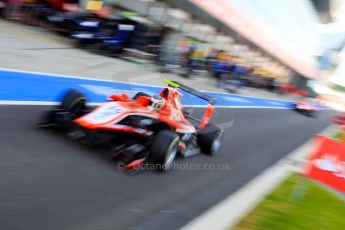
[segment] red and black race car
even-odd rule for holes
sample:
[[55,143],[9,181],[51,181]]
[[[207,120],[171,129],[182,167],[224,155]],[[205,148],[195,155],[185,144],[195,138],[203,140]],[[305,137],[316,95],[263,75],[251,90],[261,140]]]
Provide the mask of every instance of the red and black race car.
[[[113,152],[115,158],[124,161],[127,169],[135,169],[146,163],[154,164],[158,170],[166,171],[170,168],[175,158],[179,154],[184,157],[200,153],[214,155],[220,147],[223,131],[219,126],[209,123],[214,111],[213,105],[215,100],[207,95],[176,82],[166,80],[168,87],[163,88],[159,94],[151,96],[139,91],[132,99],[126,94],[108,96],[108,100],[95,108],[90,108],[86,103],[86,96],[75,90],[71,90],[66,93],[58,107],[46,112],[39,124],[43,126],[53,126],[67,131],[69,135],[84,143],[97,144],[110,141],[116,145]],[[200,119],[187,114],[184,110],[181,103],[181,94],[176,88],[202,98],[208,102],[205,112]]]
[[335,115],[332,120],[333,123],[344,129],[345,129],[345,113],[341,114],[342,113]]
[[318,112],[319,112],[317,108],[311,104],[310,103],[302,102],[296,102],[292,104],[292,109],[303,114],[308,115],[306,116],[316,117]]

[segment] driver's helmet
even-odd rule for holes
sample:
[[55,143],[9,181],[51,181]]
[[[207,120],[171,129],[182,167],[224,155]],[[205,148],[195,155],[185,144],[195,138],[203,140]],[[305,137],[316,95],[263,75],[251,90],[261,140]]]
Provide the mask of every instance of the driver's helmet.
[[164,106],[165,102],[164,98],[163,98],[159,95],[155,95],[151,96],[149,105],[149,109],[151,109],[153,111],[157,112]]

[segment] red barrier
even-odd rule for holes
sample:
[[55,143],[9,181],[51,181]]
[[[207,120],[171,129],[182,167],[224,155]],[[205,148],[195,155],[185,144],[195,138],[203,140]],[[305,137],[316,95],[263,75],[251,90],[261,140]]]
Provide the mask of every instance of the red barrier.
[[310,155],[308,164],[305,169],[305,175],[311,178],[324,183],[340,191],[345,192],[345,144],[323,136],[316,136],[315,139],[316,144],[316,148],[314,152]]

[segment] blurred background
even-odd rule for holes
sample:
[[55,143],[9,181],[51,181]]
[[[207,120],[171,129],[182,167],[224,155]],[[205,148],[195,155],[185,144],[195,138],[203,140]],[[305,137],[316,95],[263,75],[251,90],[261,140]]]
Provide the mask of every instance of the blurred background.
[[[237,223],[236,229],[344,229],[345,117],[321,105],[317,116],[304,116],[291,111],[296,100],[329,106],[345,113],[345,0],[337,0],[0,0],[0,119],[0,145],[1,149],[0,172],[0,229],[177,229],[187,225],[186,229],[229,229]],[[111,94],[126,93],[132,96],[138,92],[153,94],[159,91],[164,78],[180,82],[215,97],[217,107],[212,121],[225,129],[222,147],[214,158],[201,154],[188,159],[176,159],[177,163],[186,162],[200,166],[211,165],[215,168],[208,170],[173,169],[166,174],[151,172],[135,175],[116,169],[106,147],[90,148],[77,144],[58,134],[33,128],[40,114],[56,104],[58,95],[67,88],[76,88],[87,95],[88,101],[95,104],[103,102]],[[194,220],[230,195],[236,195],[243,187],[247,192],[227,210],[219,213],[225,226],[215,224],[188,226]],[[323,156],[313,156],[321,166],[307,178],[302,172],[308,159],[320,143],[308,140],[325,128],[331,126],[323,134],[329,142]],[[182,102],[186,107],[192,106],[191,113],[202,114],[203,104],[184,93]],[[276,182],[255,179],[272,168],[284,167],[285,173],[273,173],[273,177],[277,176]],[[259,195],[251,213],[245,204]],[[326,173],[333,183],[324,183],[320,178]],[[265,186],[270,187],[268,193],[256,194]],[[226,169],[216,168],[225,164],[230,166]],[[241,208],[244,216],[237,214]],[[316,167],[311,159],[309,164]]]
[[173,72],[187,78],[197,75],[216,79],[216,86],[234,93],[245,87],[258,88],[280,94],[289,94],[326,100],[338,109],[344,109],[345,39],[345,3],[340,0],[305,0],[279,1],[221,0],[214,1],[202,0],[128,0],[124,1],[118,0],[0,0],[0,15],[4,19],[42,28],[69,39],[72,45],[103,55],[112,56],[157,67],[160,72]]

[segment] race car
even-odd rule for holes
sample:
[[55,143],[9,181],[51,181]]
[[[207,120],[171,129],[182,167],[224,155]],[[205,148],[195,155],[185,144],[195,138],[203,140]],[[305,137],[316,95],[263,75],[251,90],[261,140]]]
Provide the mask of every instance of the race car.
[[316,117],[318,112],[318,109],[314,106],[308,103],[304,102],[296,102],[292,104],[292,109],[303,114],[308,115],[306,116]]
[[[125,94],[109,95],[108,100],[95,108],[89,107],[86,102],[86,97],[81,93],[75,90],[70,90],[66,93],[58,106],[44,113],[39,123],[40,127],[55,127],[67,131],[68,135],[86,144],[100,144],[106,142],[114,143],[113,157],[125,163],[126,169],[130,170],[140,168],[144,163],[154,165],[156,170],[165,171],[169,170],[176,156],[186,157],[201,153],[214,155],[220,147],[223,131],[219,126],[209,123],[214,111],[214,98],[174,81],[164,80],[169,85],[163,88],[159,94],[151,96],[143,92],[139,92],[132,98]],[[206,109],[201,119],[192,116],[185,111],[181,103],[182,95],[178,89],[208,101]]]
[[340,127],[340,128],[345,130],[345,113],[343,114],[340,114],[342,113],[336,115],[332,118],[332,122],[336,125]]

